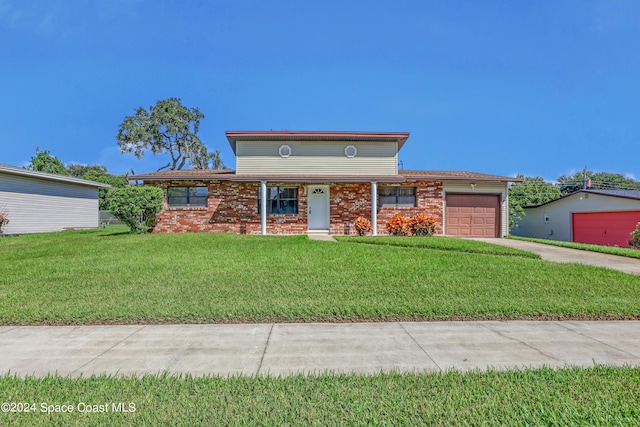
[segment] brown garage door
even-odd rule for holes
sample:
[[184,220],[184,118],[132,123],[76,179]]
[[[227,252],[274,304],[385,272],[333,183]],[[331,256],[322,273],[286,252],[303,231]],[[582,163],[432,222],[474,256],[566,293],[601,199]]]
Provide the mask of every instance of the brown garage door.
[[447,194],[446,199],[446,235],[465,237],[500,237],[500,195],[460,194]]

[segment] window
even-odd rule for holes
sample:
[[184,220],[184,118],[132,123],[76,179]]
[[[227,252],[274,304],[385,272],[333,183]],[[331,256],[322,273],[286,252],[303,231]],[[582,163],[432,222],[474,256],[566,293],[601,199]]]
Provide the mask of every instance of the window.
[[356,147],[352,145],[348,145],[347,147],[346,145],[344,152],[345,152],[345,156],[349,158],[354,158],[357,154],[357,149]]
[[[298,187],[267,187],[267,214],[298,214]],[[260,190],[258,190],[258,213],[261,213],[261,208],[262,204]]]
[[197,186],[195,187],[167,187],[167,200],[169,207],[207,207],[208,189],[206,186]]
[[416,207],[416,187],[379,187],[378,192],[378,207]]
[[279,149],[279,155],[284,158],[288,158],[291,155],[292,151],[290,146],[288,145],[281,145]]

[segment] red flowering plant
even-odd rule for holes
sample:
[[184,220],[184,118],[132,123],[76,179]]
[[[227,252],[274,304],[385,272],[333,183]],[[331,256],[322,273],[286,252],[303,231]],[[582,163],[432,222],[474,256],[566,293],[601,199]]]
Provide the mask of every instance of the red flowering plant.
[[635,230],[631,232],[631,238],[628,242],[628,243],[631,248],[640,249],[640,223],[639,221]]
[[436,229],[437,223],[436,218],[428,215],[424,213],[419,213],[412,217],[410,221],[411,229],[413,235],[420,236],[429,236],[433,235]]
[[389,234],[395,236],[411,236],[412,234],[411,220],[408,218],[397,213],[392,216],[392,217],[386,225]]
[[354,225],[355,229],[359,236],[363,236],[372,231],[373,227],[370,221],[364,217],[360,216],[355,220]]
[[8,213],[7,209],[0,207],[0,231],[2,230],[3,226],[7,225],[10,222],[8,217]]

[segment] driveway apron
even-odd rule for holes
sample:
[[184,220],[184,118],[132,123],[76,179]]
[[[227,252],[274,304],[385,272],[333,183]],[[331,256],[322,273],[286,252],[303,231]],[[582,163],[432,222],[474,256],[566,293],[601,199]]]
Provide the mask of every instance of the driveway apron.
[[512,239],[498,238],[473,238],[473,240],[509,247],[539,254],[543,260],[558,262],[573,263],[578,263],[608,268],[632,274],[640,274],[640,259],[567,248],[533,242]]

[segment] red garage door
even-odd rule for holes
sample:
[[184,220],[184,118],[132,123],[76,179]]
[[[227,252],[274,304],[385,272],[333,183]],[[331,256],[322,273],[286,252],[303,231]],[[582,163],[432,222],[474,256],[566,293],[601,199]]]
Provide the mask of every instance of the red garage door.
[[500,223],[500,195],[460,194],[447,194],[446,199],[446,235],[465,237],[499,237]]
[[620,212],[604,212],[572,213],[572,222],[573,242],[613,246],[628,247],[628,241],[630,238],[630,233],[635,229],[638,222],[640,222],[640,211],[624,211]]

